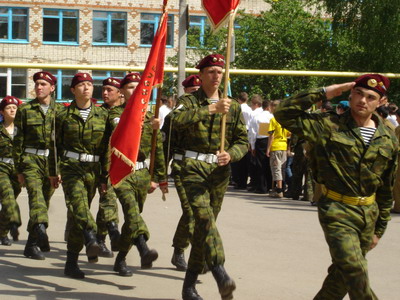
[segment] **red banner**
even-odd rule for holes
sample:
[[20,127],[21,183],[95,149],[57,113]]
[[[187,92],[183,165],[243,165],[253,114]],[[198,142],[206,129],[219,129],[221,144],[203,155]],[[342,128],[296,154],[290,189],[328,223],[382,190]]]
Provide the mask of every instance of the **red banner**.
[[207,14],[210,21],[214,30],[217,30],[225,24],[229,20],[229,16],[235,11],[239,4],[240,0],[202,0],[202,5]]
[[116,187],[121,181],[134,172],[140,145],[142,127],[153,87],[162,83],[163,78],[165,54],[167,23],[168,15],[164,9],[164,13],[161,18],[160,25],[156,33],[144,72],[142,74],[141,79],[124,110],[121,116],[120,120],[111,137],[110,142],[110,166],[109,173],[111,184]]

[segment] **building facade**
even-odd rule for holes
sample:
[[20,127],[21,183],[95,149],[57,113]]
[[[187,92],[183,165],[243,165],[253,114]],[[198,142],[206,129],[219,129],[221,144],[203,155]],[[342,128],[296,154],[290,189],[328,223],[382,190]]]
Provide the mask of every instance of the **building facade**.
[[[159,22],[162,0],[121,0],[114,2],[103,0],[16,0],[6,1],[0,0],[0,63],[37,63],[82,65],[81,70],[70,70],[54,69],[50,70],[58,79],[56,94],[57,99],[71,99],[69,88],[72,76],[78,71],[87,70],[92,73],[96,86],[98,87],[103,79],[109,76],[124,77],[125,71],[90,71],[90,65],[137,67],[145,65],[152,41]],[[34,98],[32,76],[39,69],[31,69],[0,67],[0,97],[7,95],[13,95],[22,99]],[[169,0],[169,13],[166,57],[175,56],[178,50],[179,8],[179,0]],[[201,0],[187,0],[189,11],[189,34],[195,34],[201,44],[205,28],[208,26],[206,16],[201,6]],[[249,13],[257,14],[261,11],[268,9],[268,4],[261,0],[242,0],[239,8],[244,9]],[[96,88],[94,97],[101,97],[99,88]]]

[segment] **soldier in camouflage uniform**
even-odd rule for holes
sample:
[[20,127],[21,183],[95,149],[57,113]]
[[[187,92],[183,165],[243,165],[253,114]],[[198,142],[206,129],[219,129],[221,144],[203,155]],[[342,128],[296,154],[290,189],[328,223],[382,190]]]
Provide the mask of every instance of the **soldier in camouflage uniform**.
[[[182,184],[184,188],[194,216],[195,224],[190,255],[182,292],[182,296],[184,300],[202,299],[197,292],[195,286],[198,276],[203,270],[205,261],[216,280],[222,299],[232,299],[235,286],[234,281],[229,277],[224,268],[225,257],[221,238],[216,227],[216,219],[221,209],[223,197],[229,183],[230,171],[229,163],[240,160],[247,152],[248,142],[246,128],[239,103],[230,99],[221,98],[219,88],[223,75],[224,57],[218,54],[206,56],[197,66],[202,84],[200,89],[192,94],[184,94],[178,101],[180,105],[171,119],[185,142],[185,150],[181,173]],[[219,153],[221,138],[221,113],[226,113],[226,134],[225,139],[226,151]]]
[[[158,182],[163,193],[167,192],[167,184],[162,141],[160,132],[158,132],[156,150],[154,169],[154,182],[151,181],[150,174],[148,168],[148,160],[150,156],[151,142],[154,128],[158,129],[159,123],[154,126],[152,120],[153,114],[147,111],[145,118],[142,131],[139,151],[134,173],[129,176],[116,187],[114,189],[122,207],[124,215],[124,223],[122,227],[118,253],[113,269],[121,276],[132,276],[132,273],[127,266],[126,261],[126,257],[133,244],[137,246],[141,259],[141,268],[146,269],[151,268],[153,262],[158,258],[158,254],[156,250],[148,248],[147,243],[150,236],[148,229],[141,215],[147,195],[147,193],[152,193],[157,186],[156,182]],[[140,80],[140,74],[136,73],[130,73],[125,76],[121,83],[121,89],[127,102],[128,102],[137,84]],[[114,129],[117,125],[126,103],[123,105],[115,108],[110,111],[110,119]]]
[[[166,136],[166,140],[164,143],[164,153],[167,153],[168,158],[167,163],[171,157],[173,160],[171,164],[171,176],[173,177],[175,186],[181,203],[182,214],[177,226],[173,239],[174,252],[172,257],[171,262],[179,271],[187,271],[187,264],[184,255],[184,250],[188,247],[193,235],[194,223],[194,219],[192,210],[186,196],[185,190],[182,185],[181,172],[184,154],[184,141],[179,134],[178,129],[173,126],[173,122],[171,121],[172,113],[171,113],[166,116],[162,130],[164,135]],[[201,81],[198,75],[191,75],[182,82],[184,88],[185,94],[189,94],[198,90],[201,85]]]
[[[366,254],[370,249],[374,248],[384,233],[390,218],[390,211],[392,204],[392,191],[397,164],[398,142],[393,132],[384,125],[374,110],[385,100],[390,81],[380,74],[366,74],[349,83],[340,84],[302,92],[285,100],[275,113],[276,119],[287,129],[313,144],[311,163],[316,182],[324,185],[323,193],[318,203],[319,219],[327,241],[332,259],[332,263],[322,287],[314,299],[322,300],[341,299],[348,293],[351,300],[377,299],[369,284]],[[350,102],[350,110],[340,115],[333,113],[310,114],[305,112],[314,102],[333,98],[351,89]]]
[[17,112],[15,120],[15,125],[17,128],[17,133],[14,139],[13,157],[16,169],[18,173],[18,179],[21,185],[26,186],[29,198],[29,220],[27,228],[29,235],[24,251],[24,255],[29,258],[41,260],[45,258],[42,252],[46,252],[50,251],[50,247],[46,230],[48,226],[48,211],[50,199],[54,191],[49,179],[49,163],[56,159],[52,156],[49,156],[50,150],[54,150],[54,121],[56,113],[61,109],[61,105],[56,104],[51,95],[54,91],[57,80],[50,72],[36,72],[34,76],[36,98],[20,107]]
[[[95,106],[91,101],[93,90],[93,81],[89,73],[76,73],[71,82],[71,91],[76,99],[57,116],[56,123],[57,148],[60,161],[60,170],[67,208],[73,217],[73,223],[67,240],[67,259],[64,271],[65,275],[74,278],[84,278],[85,274],[79,269],[77,262],[79,254],[85,244],[88,262],[97,262],[100,249],[96,237],[97,225],[90,211],[90,206],[97,187],[101,184],[103,193],[106,189],[107,175],[107,150],[111,130],[108,126],[108,110]],[[54,166],[51,167],[52,176],[57,175]],[[56,176],[51,179],[56,180]]]
[[21,191],[21,187],[18,180],[12,156],[13,140],[17,130],[14,125],[14,121],[17,109],[20,103],[20,100],[12,96],[6,96],[0,103],[0,113],[3,117],[3,122],[0,122],[0,195],[0,245],[11,246],[11,241],[9,240],[7,235],[9,231],[14,241],[18,241],[19,234],[18,227],[21,226],[21,219],[19,207],[16,199]]

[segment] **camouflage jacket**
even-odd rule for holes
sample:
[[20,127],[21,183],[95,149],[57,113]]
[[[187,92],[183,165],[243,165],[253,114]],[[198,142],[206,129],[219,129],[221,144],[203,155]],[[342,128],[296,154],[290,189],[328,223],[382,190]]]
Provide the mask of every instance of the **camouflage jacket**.
[[351,115],[350,110],[341,115],[332,112],[328,113],[312,114],[305,112],[314,103],[322,99],[326,99],[323,89],[314,89],[302,92],[283,101],[274,114],[275,118],[287,129],[312,144],[313,150],[311,158],[313,174],[317,182],[323,184],[329,189],[348,196],[368,196],[376,193],[376,200],[380,213],[375,228],[376,236],[382,236],[390,219],[390,210],[392,206],[392,190],[397,166],[398,142],[394,133],[385,126],[376,113],[371,116],[377,125],[377,128],[369,147],[366,146],[361,135],[360,130]]
[[[54,100],[51,100],[49,108],[46,115],[42,110],[38,99],[34,99],[20,106],[17,111],[14,124],[17,128],[17,133],[14,139],[13,157],[18,173],[22,173],[22,170],[20,166],[24,154],[25,148],[46,149],[52,150],[54,147],[54,117],[63,107],[61,104],[56,104]],[[53,156],[49,156],[49,161],[54,160]]]
[[[151,142],[153,134],[153,130],[151,122],[151,119],[153,115],[151,112],[147,111],[143,125],[142,129],[141,138],[138,156],[137,161],[142,162],[150,158],[151,146]],[[163,149],[162,138],[160,131],[158,131],[157,136],[156,149],[154,167],[154,182],[162,182],[167,180],[166,170],[165,166]],[[120,106],[114,107],[110,110],[110,121],[113,131],[119,122],[119,119],[126,105],[124,104]]]
[[3,158],[11,158],[13,157],[12,153],[13,145],[13,141],[11,137],[4,126],[3,122],[0,122],[0,157]]
[[[208,107],[211,103],[201,88],[192,94],[184,94],[178,99],[179,104],[178,108],[173,112],[172,120],[182,139],[185,143],[185,150],[189,150],[201,153],[210,153],[215,154],[220,150],[221,136],[221,122],[222,114],[218,114],[209,115]],[[232,100],[229,112],[226,115],[225,151],[229,153],[231,157],[231,162],[239,161],[247,152],[248,146],[247,132],[243,116],[241,112],[240,104],[236,100]]]
[[[86,121],[86,123],[82,118],[74,100],[70,106],[64,108],[56,117],[56,129],[57,155],[62,163],[67,163],[68,159],[65,156],[65,151],[71,151],[77,153],[85,153],[100,156],[100,162],[102,169],[100,176],[101,182],[106,183],[107,174],[108,148],[111,129],[109,125],[108,111],[91,103],[91,110]],[[51,163],[50,172],[52,176],[56,175],[55,165]]]

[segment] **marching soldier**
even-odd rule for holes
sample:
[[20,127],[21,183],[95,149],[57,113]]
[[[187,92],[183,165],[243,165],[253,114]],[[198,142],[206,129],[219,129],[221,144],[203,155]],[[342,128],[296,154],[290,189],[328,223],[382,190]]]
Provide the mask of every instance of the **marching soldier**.
[[[57,117],[57,148],[60,159],[60,170],[67,208],[72,216],[73,220],[67,243],[67,259],[64,271],[65,275],[74,278],[84,278],[85,274],[80,270],[77,263],[79,254],[85,244],[88,261],[92,263],[97,262],[100,248],[96,238],[97,225],[90,211],[90,206],[97,187],[101,184],[102,192],[106,192],[107,172],[107,153],[110,134],[110,129],[108,125],[108,110],[95,106],[91,100],[93,92],[93,80],[89,73],[77,73],[73,78],[70,87],[75,99],[70,106],[65,108]],[[56,168],[52,165],[52,183],[57,186]]]
[[50,247],[48,237],[46,230],[48,226],[48,211],[50,199],[54,191],[49,179],[49,163],[54,163],[54,157],[49,156],[50,150],[54,150],[54,121],[56,113],[61,109],[61,105],[56,104],[52,96],[57,80],[51,73],[42,71],[34,74],[33,79],[35,83],[35,88],[36,98],[28,103],[21,105],[17,112],[15,120],[15,125],[17,129],[17,133],[14,139],[13,157],[16,169],[18,173],[18,180],[22,186],[26,186],[29,199],[29,220],[27,228],[29,233],[27,242],[24,251],[24,255],[29,258],[41,260],[45,259],[42,252],[46,252],[50,251]]
[[[220,211],[224,194],[229,183],[230,171],[229,163],[240,160],[246,153],[248,144],[246,128],[239,103],[230,99],[221,98],[219,88],[223,75],[224,57],[217,54],[206,56],[197,66],[202,84],[197,92],[181,96],[179,100],[180,108],[175,111],[172,120],[185,142],[185,151],[181,174],[181,180],[194,216],[195,224],[190,255],[182,292],[183,300],[202,300],[197,292],[195,286],[198,276],[203,270],[205,261],[216,280],[222,299],[231,299],[236,284],[228,275],[224,268],[225,257],[221,238],[216,227],[216,219]],[[219,151],[221,141],[220,130],[222,113],[227,113],[225,138],[226,150],[221,153]]]
[[21,219],[19,207],[16,199],[20,193],[21,188],[14,165],[14,162],[12,156],[13,140],[16,133],[17,129],[14,125],[14,121],[17,109],[21,102],[18,98],[11,96],[6,96],[0,103],[0,113],[3,117],[3,121],[0,124],[0,197],[1,208],[0,215],[0,245],[10,246],[11,242],[8,237],[8,233],[9,231],[14,241],[18,241],[19,232],[17,228],[21,226]]
[[[285,128],[308,141],[314,146],[310,157],[312,170],[316,182],[323,185],[323,193],[318,202],[319,219],[327,241],[332,259],[332,263],[322,287],[314,299],[342,299],[348,292],[350,299],[378,299],[372,290],[369,283],[366,255],[368,251],[375,247],[385,231],[389,220],[392,203],[392,191],[397,164],[398,142],[393,132],[385,126],[375,111],[385,100],[390,83],[389,79],[379,74],[366,74],[351,82],[302,92],[285,100],[278,108],[274,114],[276,118]],[[305,111],[318,101],[330,99],[350,90],[350,109],[340,115],[333,113],[310,114]]]
[[[146,269],[151,268],[153,262],[158,258],[158,254],[156,250],[148,248],[147,243],[150,236],[148,229],[141,215],[147,195],[147,193],[152,193],[157,186],[156,182],[158,182],[163,193],[168,192],[161,135],[158,131],[154,172],[154,178],[155,182],[151,182],[150,174],[148,168],[148,159],[150,154],[153,129],[158,129],[159,124],[152,124],[152,113],[147,112],[145,118],[142,131],[139,151],[134,173],[127,177],[119,186],[114,188],[116,194],[121,204],[124,215],[124,223],[121,230],[121,234],[119,246],[119,252],[116,258],[113,270],[121,276],[132,276],[132,273],[127,266],[126,261],[126,257],[133,244],[137,247],[141,258],[141,268]],[[121,90],[125,97],[126,103],[130,102],[130,98],[140,79],[140,73],[130,73],[125,76],[121,83]],[[115,128],[123,111],[125,104],[110,111],[110,118],[111,122]]]

